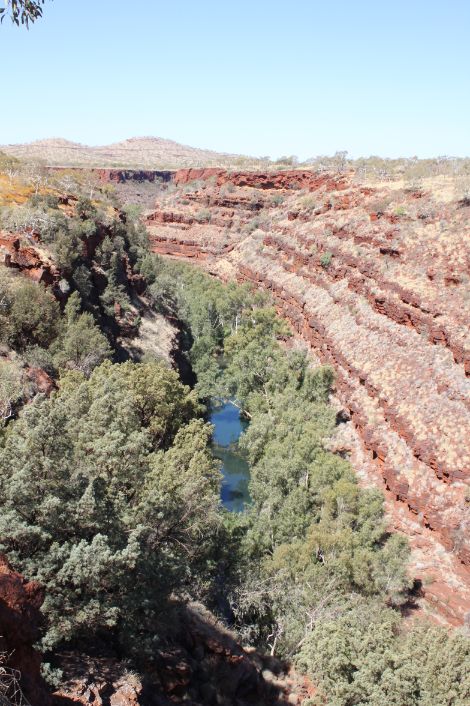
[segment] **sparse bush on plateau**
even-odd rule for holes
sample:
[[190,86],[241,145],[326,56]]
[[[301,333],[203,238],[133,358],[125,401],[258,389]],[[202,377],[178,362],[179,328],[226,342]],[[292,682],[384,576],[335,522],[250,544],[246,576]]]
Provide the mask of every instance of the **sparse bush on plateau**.
[[271,200],[272,204],[276,206],[280,205],[284,202],[284,198],[281,194],[277,194],[273,196]]
[[195,215],[195,219],[200,223],[206,223],[210,222],[211,218],[211,211],[208,209],[202,209]]
[[293,167],[297,165],[299,161],[297,156],[296,155],[292,155],[288,156],[284,155],[277,159],[275,162],[276,165]]

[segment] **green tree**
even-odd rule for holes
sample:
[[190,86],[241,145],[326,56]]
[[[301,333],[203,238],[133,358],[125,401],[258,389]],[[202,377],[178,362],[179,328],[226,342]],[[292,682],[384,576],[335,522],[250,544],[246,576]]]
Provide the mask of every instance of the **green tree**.
[[278,339],[288,337],[289,331],[265,298],[245,287],[224,286],[200,273],[178,265],[163,265],[157,259],[152,293],[158,299],[163,287],[179,316],[188,325],[190,345],[189,357],[198,380],[196,388],[201,396],[231,397],[250,415],[250,425],[238,444],[250,462],[250,504],[244,514],[230,521],[227,533],[231,556],[225,559],[223,572],[237,627],[245,638],[287,658],[297,655],[309,637],[316,623],[347,609],[357,596],[382,606],[399,605],[405,600],[410,583],[406,573],[408,549],[404,538],[388,535],[383,518],[383,498],[379,493],[360,489],[349,463],[325,449],[325,442],[335,431],[336,414],[329,401],[333,380],[332,369],[323,366],[311,370],[306,354],[282,350]]
[[66,368],[80,371],[87,375],[113,353],[105,335],[99,329],[90,313],[80,313],[81,305],[78,292],[74,292],[70,297],[65,308],[65,324],[61,335],[54,343],[51,350],[55,366],[59,368]]
[[470,679],[468,671],[468,662],[470,658],[470,641],[464,635],[428,625],[417,625],[405,633],[400,632],[400,615],[376,603],[357,598],[353,605],[317,622],[300,652],[297,663],[319,682],[320,692],[314,703],[341,706],[356,704],[363,706],[380,706],[385,703],[394,706],[464,706],[470,698]]
[[15,282],[13,290],[5,294],[1,319],[1,338],[18,351],[24,351],[27,347],[36,345],[46,349],[59,333],[60,325],[60,308],[53,296],[43,285],[23,280]]

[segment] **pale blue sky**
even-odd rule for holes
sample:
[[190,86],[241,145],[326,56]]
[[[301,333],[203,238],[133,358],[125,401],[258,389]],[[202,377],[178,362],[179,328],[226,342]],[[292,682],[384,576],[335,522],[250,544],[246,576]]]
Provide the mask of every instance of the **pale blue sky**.
[[54,0],[45,4],[44,17],[28,31],[3,24],[0,28],[0,56],[1,66],[0,143],[23,142],[55,135],[90,144],[105,144],[132,136],[157,135],[199,147],[257,155],[296,154],[303,158],[347,149],[352,156],[470,155],[470,0],[285,0]]

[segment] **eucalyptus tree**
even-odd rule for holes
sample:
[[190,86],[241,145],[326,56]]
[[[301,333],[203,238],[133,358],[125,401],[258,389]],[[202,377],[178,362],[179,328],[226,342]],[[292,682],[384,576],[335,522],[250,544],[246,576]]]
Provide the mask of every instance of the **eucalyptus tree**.
[[23,25],[27,28],[38,19],[42,17],[43,13],[43,5],[45,4],[45,0],[4,0],[4,7],[0,9],[0,23],[7,17],[11,18],[12,23],[18,26]]

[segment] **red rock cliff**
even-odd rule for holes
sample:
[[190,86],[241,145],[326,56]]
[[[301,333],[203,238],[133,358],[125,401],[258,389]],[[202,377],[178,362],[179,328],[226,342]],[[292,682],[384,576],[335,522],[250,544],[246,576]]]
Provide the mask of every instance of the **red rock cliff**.
[[[44,596],[42,589],[36,582],[28,582],[19,574],[12,570],[5,558],[0,556],[0,650],[10,655],[5,666],[9,669],[18,671],[19,683],[25,697],[35,706],[49,706],[50,702],[48,692],[40,675],[41,656],[31,647],[39,636],[39,628],[41,620],[40,609]],[[9,694],[7,691],[9,697],[13,698],[13,685]]]

